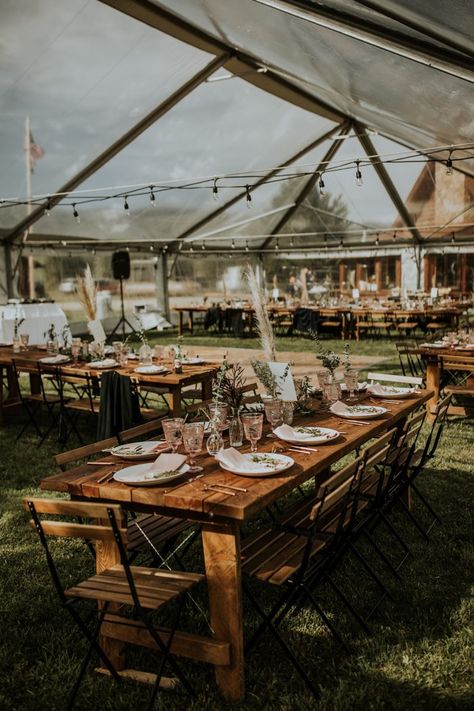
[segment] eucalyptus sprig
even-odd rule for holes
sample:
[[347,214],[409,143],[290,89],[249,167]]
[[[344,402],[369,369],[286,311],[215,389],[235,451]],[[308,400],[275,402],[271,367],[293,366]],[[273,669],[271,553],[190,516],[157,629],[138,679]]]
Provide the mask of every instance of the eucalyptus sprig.
[[24,318],[18,319],[18,317],[16,315],[14,322],[14,336],[16,341],[18,338],[18,332],[19,328],[24,321],[25,320]]
[[[316,356],[321,362],[324,368],[330,371],[331,375],[334,376],[336,370],[341,364],[341,355],[333,350],[324,348],[317,333],[311,332],[311,336],[315,342],[317,352]],[[342,358],[344,362],[345,368],[350,367],[350,362],[349,358],[350,354],[350,348],[349,344],[345,344]]]

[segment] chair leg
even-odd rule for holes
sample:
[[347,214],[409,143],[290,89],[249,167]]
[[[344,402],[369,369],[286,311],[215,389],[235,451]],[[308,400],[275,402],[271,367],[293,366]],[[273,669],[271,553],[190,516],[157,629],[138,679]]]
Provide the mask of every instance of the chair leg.
[[380,588],[385,596],[389,597],[390,601],[394,602],[394,599],[388,588],[386,587],[378,575],[369,564],[365,558],[356,547],[352,542],[349,542],[350,549],[371,577]]
[[334,581],[329,574],[325,571],[324,576],[331,587],[346,607],[362,629],[368,636],[372,636],[372,631],[350,602],[344,593]]
[[427,541],[429,541],[429,537],[426,532],[413,514],[403,500],[400,498],[398,502],[404,512],[412,522],[419,532],[423,538]]
[[362,530],[362,534],[364,537],[370,544],[377,553],[382,560],[386,565],[397,580],[401,581],[402,578],[397,569],[391,562],[378,545],[366,530]]
[[166,663],[169,657],[171,647],[175,632],[179,623],[181,609],[182,603],[179,603],[178,609],[174,624],[172,629],[167,643],[165,647],[166,653],[162,655],[162,658],[158,672],[155,684],[151,695],[150,702],[148,707],[148,711],[152,711],[154,705],[161,681]]
[[71,691],[67,707],[67,711],[71,711],[73,707],[78,691],[91,657],[93,651],[96,651],[101,659],[117,682],[122,682],[120,677],[107,656],[98,643],[97,640],[101,625],[108,608],[108,603],[105,603],[100,612],[95,630],[91,632],[80,616],[71,605],[66,603],[66,607],[90,644],[80,668],[79,674]]
[[250,593],[247,587],[244,584],[243,589],[249,599],[257,612],[265,623],[264,628],[268,628],[283,649],[304,682],[312,693],[317,696],[318,692],[301,665],[298,661],[280,633],[273,623],[270,617],[265,613],[256,600]]
[[347,653],[349,653],[349,649],[336,628],[326,614],[319,605],[311,591],[306,585],[301,585],[304,591],[308,597],[321,618],[327,627],[333,635],[341,645]]

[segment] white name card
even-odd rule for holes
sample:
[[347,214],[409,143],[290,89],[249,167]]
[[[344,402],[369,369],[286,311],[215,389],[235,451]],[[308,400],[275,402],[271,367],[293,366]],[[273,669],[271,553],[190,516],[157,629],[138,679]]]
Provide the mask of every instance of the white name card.
[[96,319],[87,323],[89,331],[93,338],[94,342],[102,342],[102,343],[106,341],[106,335],[102,324],[100,320]]
[[290,368],[288,367],[288,363],[270,362],[267,364],[276,380],[278,388],[280,392],[279,398],[283,401],[297,401],[297,396],[292,373]]

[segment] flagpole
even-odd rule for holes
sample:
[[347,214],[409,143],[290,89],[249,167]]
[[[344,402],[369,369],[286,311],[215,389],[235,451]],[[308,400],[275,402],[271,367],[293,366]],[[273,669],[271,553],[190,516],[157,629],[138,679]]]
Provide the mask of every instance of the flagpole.
[[[32,211],[32,206],[30,202],[32,195],[32,174],[31,151],[31,136],[30,117],[26,115],[25,122],[25,142],[26,178],[27,210],[27,215],[30,215]],[[34,259],[33,255],[27,255],[27,264],[29,299],[35,299],[34,269]],[[25,232],[24,241],[25,243],[30,232],[30,227]]]

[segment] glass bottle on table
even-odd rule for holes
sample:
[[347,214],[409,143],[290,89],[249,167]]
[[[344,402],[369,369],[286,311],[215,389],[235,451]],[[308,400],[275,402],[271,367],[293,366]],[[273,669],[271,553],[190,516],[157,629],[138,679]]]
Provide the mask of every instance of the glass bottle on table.
[[353,400],[357,399],[358,385],[358,374],[356,370],[352,368],[347,368],[344,372],[344,380],[348,393],[349,393],[348,398],[349,400]]
[[240,410],[241,409],[237,408],[233,410],[231,418],[229,424],[229,443],[231,447],[238,447],[242,446],[243,442],[243,426],[242,421],[240,417]]
[[179,345],[177,345],[175,349],[174,356],[174,372],[178,374],[180,374],[183,372],[182,367],[182,356],[181,349]]

